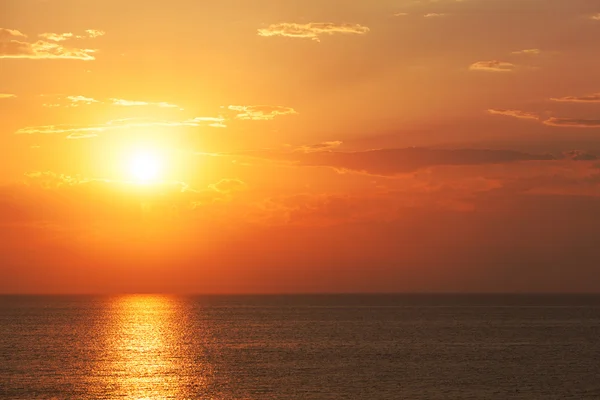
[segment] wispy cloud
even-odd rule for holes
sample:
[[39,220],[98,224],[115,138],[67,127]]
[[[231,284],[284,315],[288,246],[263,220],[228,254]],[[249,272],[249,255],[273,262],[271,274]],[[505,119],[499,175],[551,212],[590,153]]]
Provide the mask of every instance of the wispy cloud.
[[17,30],[10,29],[4,28],[0,28],[0,42],[18,39],[26,38],[27,36],[21,32]]
[[[27,41],[27,36],[19,31],[10,29],[0,28],[0,58],[27,59],[69,59],[89,61],[96,59],[93,55],[97,50],[91,49],[64,46],[58,42],[71,38],[70,34],[57,34],[45,33],[46,40],[38,40],[34,42]],[[47,39],[52,36],[52,40]]]
[[521,55],[539,55],[543,52],[541,50],[536,48],[531,48],[533,49],[527,49],[515,51],[514,51],[510,54]]
[[307,38],[319,42],[322,35],[345,34],[350,34],[363,35],[371,31],[368,27],[358,24],[343,23],[339,24],[327,22],[328,23],[313,23],[304,24],[292,23],[283,23],[273,24],[266,28],[258,29],[258,35],[264,37],[281,36],[295,38]]
[[69,134],[66,138],[71,140],[76,139],[84,139],[93,138],[99,136],[95,133],[89,132],[74,132]]
[[557,118],[553,117],[548,119],[542,122],[546,125],[560,127],[565,127],[588,128],[600,128],[600,119],[587,119],[565,118]]
[[28,127],[22,128],[16,131],[15,134],[56,134],[65,133],[71,135],[88,135],[85,137],[92,137],[98,135],[96,134],[107,129],[101,126],[83,126],[64,124],[60,124],[58,125],[49,125]]
[[[56,98],[56,102],[52,103],[43,103],[42,105],[45,107],[77,107],[81,105],[89,105],[97,103],[102,103],[94,98],[78,95],[65,96],[67,97],[57,96]],[[44,97],[54,97],[50,96],[44,95]]]
[[141,101],[129,100],[114,98],[109,99],[113,105],[120,106],[130,107],[135,106],[157,106],[163,108],[179,108],[179,106],[177,105],[166,102],[151,102]]
[[105,124],[109,129],[124,128],[147,127],[190,127],[211,126],[212,118],[210,121],[206,119],[211,117],[197,117],[192,119],[182,120],[157,120],[149,118],[128,118],[109,121]]
[[400,12],[392,14],[397,17],[406,16],[410,15],[409,14],[405,12]]
[[517,66],[514,64],[508,62],[504,62],[496,60],[489,61],[479,61],[474,63],[469,66],[469,69],[475,71],[500,72],[512,72],[516,70]]
[[17,96],[13,94],[0,93],[0,99],[16,98],[15,97]]
[[506,116],[521,119],[528,119],[539,120],[540,118],[539,116],[533,113],[520,110],[512,109],[488,109],[487,111],[489,114],[496,115]]
[[538,161],[555,160],[554,156],[546,154],[532,154],[508,150],[476,149],[440,149],[418,148],[393,148],[362,151],[345,152],[337,151],[323,151],[309,152],[293,151],[287,152],[269,151],[247,152],[247,156],[294,163],[301,166],[328,166],[340,171],[352,171],[383,176],[390,176],[413,172],[437,166],[461,166],[495,164],[501,164],[528,161]]
[[534,113],[513,109],[487,109],[488,114],[505,116],[520,119],[536,120],[543,124],[548,126],[563,127],[588,128],[600,128],[600,120],[594,119],[563,118],[557,117],[544,118]]
[[441,13],[428,13],[423,16],[426,18],[431,18],[442,17],[446,15],[447,14]]
[[60,42],[58,41],[64,41],[70,39],[74,37],[73,33],[59,33],[61,34],[55,33],[43,33],[39,35],[38,36],[47,40]]
[[596,21],[600,21],[600,13],[595,13],[597,14],[593,14],[589,16],[589,18]]
[[89,29],[85,31],[88,35],[90,38],[94,38],[98,37],[103,36],[105,35],[105,31],[93,29]]
[[558,102],[572,102],[583,103],[600,102],[600,93],[595,93],[593,94],[581,96],[568,96],[556,98],[551,98],[550,100]]
[[592,161],[597,160],[600,158],[594,154],[589,153],[585,151],[577,150],[572,150],[563,153],[564,157],[571,160],[578,161]]
[[135,106],[155,106],[163,108],[178,108],[180,106],[166,102],[157,102],[135,101],[115,98],[111,98],[105,101],[98,100],[93,98],[79,95],[73,96],[52,96],[46,95],[43,97],[55,97],[57,100],[53,103],[44,103],[43,106],[48,107],[76,107],[81,105],[104,104],[108,104],[116,106],[134,107]]
[[281,106],[261,105],[250,106],[230,105],[227,109],[237,112],[235,118],[245,120],[271,120],[278,116],[298,114],[293,108]]
[[76,104],[85,104],[90,105],[88,104],[98,103],[99,101],[89,97],[81,96],[68,96],[67,99],[73,103]]
[[190,120],[188,121],[195,122],[196,122],[200,124],[208,123],[208,126],[218,128],[226,128],[227,126],[225,123],[225,119],[222,117],[197,117]]
[[220,181],[214,184],[210,184],[208,188],[222,194],[228,194],[237,191],[243,190],[247,188],[247,184],[239,179],[221,179]]
[[38,36],[44,39],[57,42],[64,41],[71,39],[77,39],[96,38],[105,35],[104,31],[92,29],[85,30],[86,35],[76,35],[70,32],[64,33],[43,33]]
[[344,143],[341,141],[328,141],[320,143],[317,144],[300,146],[293,151],[296,151],[306,153],[329,151],[337,148]]
[[168,128],[187,127],[199,127],[203,126],[214,127],[226,127],[223,122],[223,118],[201,117],[197,117],[192,119],[177,121],[179,120],[160,120],[140,118],[129,118],[113,120],[109,121],[104,124],[92,125],[77,125],[63,124],[25,127],[16,131],[15,134],[25,135],[28,134],[68,134],[67,138],[72,139],[88,138],[96,136],[100,133],[114,130],[134,128],[164,127]]

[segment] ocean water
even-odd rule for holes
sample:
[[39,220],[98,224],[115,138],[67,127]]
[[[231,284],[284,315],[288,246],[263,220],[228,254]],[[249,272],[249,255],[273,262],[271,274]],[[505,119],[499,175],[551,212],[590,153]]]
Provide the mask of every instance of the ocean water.
[[0,296],[0,399],[370,399],[579,399],[600,399],[600,297],[586,296],[329,295],[311,296],[215,296],[181,297],[139,295],[103,297],[81,296]]

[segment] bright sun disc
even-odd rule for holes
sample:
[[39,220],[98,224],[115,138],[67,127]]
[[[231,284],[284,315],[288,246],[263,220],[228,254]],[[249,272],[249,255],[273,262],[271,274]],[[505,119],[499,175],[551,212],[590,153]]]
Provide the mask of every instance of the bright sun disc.
[[161,172],[162,164],[160,157],[151,152],[143,151],[144,152],[139,152],[133,155],[130,162],[130,173],[133,179],[142,182],[149,182],[157,180]]

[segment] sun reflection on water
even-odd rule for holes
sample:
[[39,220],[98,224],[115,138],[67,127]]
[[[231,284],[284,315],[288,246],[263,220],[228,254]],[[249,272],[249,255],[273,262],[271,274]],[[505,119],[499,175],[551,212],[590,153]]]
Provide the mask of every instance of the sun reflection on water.
[[101,382],[101,392],[106,398],[143,399],[174,399],[187,398],[191,387],[199,388],[206,385],[206,376],[190,372],[199,370],[186,350],[185,341],[186,330],[185,315],[182,304],[176,299],[165,296],[138,296],[115,297],[111,305],[108,323],[106,327],[104,349],[97,372],[97,376]]

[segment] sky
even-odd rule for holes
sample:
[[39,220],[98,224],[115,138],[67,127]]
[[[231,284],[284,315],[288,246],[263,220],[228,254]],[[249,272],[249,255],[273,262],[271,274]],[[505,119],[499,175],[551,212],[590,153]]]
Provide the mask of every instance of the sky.
[[0,0],[0,293],[112,293],[135,292],[222,293],[401,292],[600,292],[600,88],[600,3],[592,0],[232,0],[210,1],[180,0]]

